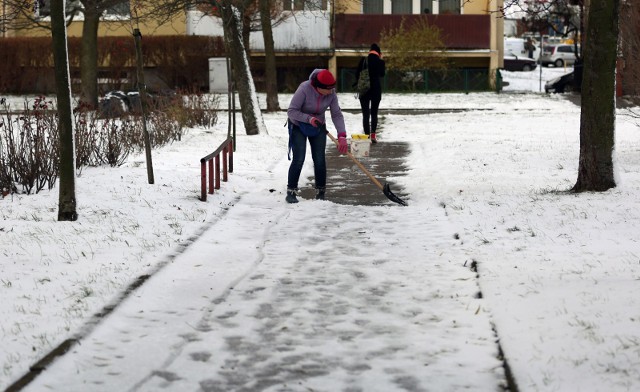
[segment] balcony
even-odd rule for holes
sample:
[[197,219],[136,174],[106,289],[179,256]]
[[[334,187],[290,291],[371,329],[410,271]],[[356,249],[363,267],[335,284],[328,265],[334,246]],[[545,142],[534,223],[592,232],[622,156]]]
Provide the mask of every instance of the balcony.
[[[490,50],[491,24],[490,15],[454,15],[444,14],[440,15],[424,14],[399,15],[383,14],[336,14],[334,44],[330,42],[329,13],[320,11],[308,11],[297,13],[273,29],[276,52],[324,52],[332,50],[349,50],[368,49],[371,43],[380,41],[380,33],[386,28],[398,28],[404,18],[409,26],[419,19],[427,19],[429,23],[441,29],[441,35],[447,50]],[[223,35],[219,19],[191,11],[188,15],[187,35]],[[250,49],[259,52],[265,50],[261,31],[257,31],[250,34]]]
[[405,26],[409,26],[419,19],[427,19],[429,24],[438,27],[441,31],[441,37],[448,50],[489,50],[491,46],[490,40],[491,34],[491,26],[490,15],[446,15],[418,14],[408,15],[366,14],[337,14],[335,20],[335,50],[356,49],[368,49],[371,43],[380,41],[380,34],[384,29],[395,28],[399,27],[404,18]]

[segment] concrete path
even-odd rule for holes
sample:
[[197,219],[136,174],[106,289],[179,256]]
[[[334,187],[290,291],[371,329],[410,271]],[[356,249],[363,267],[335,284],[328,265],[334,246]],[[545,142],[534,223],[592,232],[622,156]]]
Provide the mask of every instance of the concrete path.
[[[347,157],[338,157],[331,145],[328,150],[330,188],[326,202],[305,200],[295,205],[285,204],[283,193],[268,191],[280,187],[287,160],[272,172],[263,173],[254,192],[240,195],[237,203],[170,263],[142,285],[63,356],[59,358],[23,390],[28,391],[206,391],[349,391],[353,392],[432,391],[503,391],[504,373],[489,315],[482,311],[475,271],[468,265],[441,209],[415,209],[394,205]],[[408,150],[405,144],[386,143],[382,141],[372,147],[372,157],[361,160],[380,181],[405,170],[402,161]],[[400,198],[409,196],[392,183],[392,189]],[[311,185],[303,191],[302,198],[313,198]]]
[[[326,152],[327,160],[327,199],[339,204],[369,206],[393,204],[364,172],[349,158],[338,154],[337,149],[329,145]],[[394,194],[402,199],[408,196],[403,189],[399,188],[386,179],[401,175],[407,170],[403,162],[408,154],[408,144],[395,142],[382,142],[370,145],[370,155],[367,157],[355,158],[383,185],[388,182]],[[308,178],[301,188],[301,198],[311,199],[315,197],[313,178]]]

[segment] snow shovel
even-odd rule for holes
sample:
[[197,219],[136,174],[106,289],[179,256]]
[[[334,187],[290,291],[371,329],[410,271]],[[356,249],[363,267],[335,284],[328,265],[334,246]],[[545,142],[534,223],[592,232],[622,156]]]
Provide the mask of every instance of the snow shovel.
[[[403,206],[408,206],[408,204],[397,196],[391,192],[389,184],[385,182],[384,186],[363,166],[361,162],[356,159],[351,152],[347,151],[348,156],[367,176],[377,187],[381,189],[386,197],[390,200],[394,202]],[[333,142],[338,146],[338,140],[327,130],[326,133]]]

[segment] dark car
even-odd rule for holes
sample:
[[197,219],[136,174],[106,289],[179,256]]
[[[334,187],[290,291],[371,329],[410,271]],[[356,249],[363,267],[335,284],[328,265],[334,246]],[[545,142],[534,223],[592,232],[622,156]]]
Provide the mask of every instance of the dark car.
[[[123,115],[128,112],[139,113],[141,108],[140,96],[137,91],[124,92],[117,90],[107,92],[103,98],[99,102],[99,110],[103,116],[110,117],[118,117]],[[153,108],[159,109],[170,105],[179,98],[175,92],[171,90],[165,90],[153,94],[147,93],[148,99],[147,103]]]
[[535,60],[527,57],[517,56],[511,53],[504,55],[504,69],[507,71],[531,71],[535,69],[537,65]]
[[561,76],[550,80],[546,82],[545,87],[545,92],[548,93],[552,92],[555,93],[560,93],[571,92],[575,90],[574,85],[574,71],[569,73]]

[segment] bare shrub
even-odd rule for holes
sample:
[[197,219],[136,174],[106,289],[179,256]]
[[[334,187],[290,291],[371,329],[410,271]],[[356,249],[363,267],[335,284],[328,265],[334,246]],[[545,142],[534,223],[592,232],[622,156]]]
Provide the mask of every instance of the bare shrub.
[[133,115],[103,118],[104,114],[91,110],[77,110],[74,114],[76,130],[75,136],[76,148],[76,164],[77,170],[81,170],[83,166],[96,166],[107,164],[113,167],[122,165],[131,153],[140,149],[140,141],[136,134],[141,133],[141,125]]
[[98,123],[96,115],[91,111],[80,109],[74,110],[75,138],[76,164],[76,169],[79,173],[84,166],[88,166],[95,165],[94,152],[95,154],[95,146],[97,145]]
[[181,139],[182,129],[177,121],[169,116],[166,112],[158,111],[152,111],[148,117],[148,122],[150,133],[152,146],[155,147],[162,146]]
[[[55,184],[58,174],[59,153],[58,146],[58,116],[52,102],[40,97],[31,105],[25,100],[24,111],[19,115],[12,114],[6,104],[0,102],[5,107],[0,121],[0,191],[36,193],[45,188],[51,189]],[[79,106],[74,111],[75,142],[76,154],[76,169],[78,173],[86,166],[95,166],[107,164],[113,167],[122,165],[132,153],[144,151],[143,126],[141,113],[132,112],[122,115],[106,117],[101,113]],[[186,96],[170,94],[149,101],[149,110],[147,120],[153,148],[180,140],[185,128],[197,126],[211,127],[217,123],[217,100],[215,96],[195,93]]]
[[107,119],[101,122],[95,147],[95,164],[108,164],[113,167],[123,165],[131,153],[140,148],[136,144],[132,143],[132,135],[139,132],[139,125],[126,116],[124,119]]
[[52,102],[47,100],[43,97],[38,97],[30,108],[28,102],[25,102],[24,114],[17,116],[11,114],[8,108],[5,104],[0,135],[0,159],[2,163],[1,178],[2,176],[2,187],[17,193],[19,185],[24,193],[37,193],[46,187],[50,189],[54,186],[58,175],[58,137],[57,114],[52,110]]
[[149,108],[149,113],[147,118],[151,134],[153,146],[160,146],[171,142],[180,140],[185,128],[197,126],[214,126],[217,122],[217,100],[214,96],[201,94],[181,95],[183,94],[168,93],[152,95],[151,99],[147,100]]
[[7,127],[10,127],[10,117],[8,113],[8,110],[5,105],[2,118],[0,116],[0,191],[3,197],[13,191],[13,187],[11,171],[11,167],[9,162],[8,151],[5,143],[5,139],[4,135],[7,131]]
[[[144,37],[145,67],[154,67],[166,85],[179,87],[194,86],[206,87],[208,83],[208,58],[224,56],[224,43],[222,37],[187,36],[183,35],[169,36],[151,36]],[[48,93],[55,91],[51,37],[3,37],[0,41],[0,54],[11,54],[3,57],[0,63],[0,91],[13,94],[24,94],[37,92]],[[130,60],[135,57],[133,41],[127,37],[99,36],[97,45],[98,63],[105,66],[100,69],[105,78],[109,79],[109,89],[122,89],[137,83],[135,66]],[[72,74],[79,71],[81,58],[81,37],[68,37],[69,61]]]
[[219,105],[218,96],[210,94],[204,94],[196,92],[189,94],[184,94],[183,102],[183,110],[181,114],[183,118],[182,120],[185,127],[194,127],[198,126],[205,127],[214,127],[217,123],[218,117],[217,117]]

